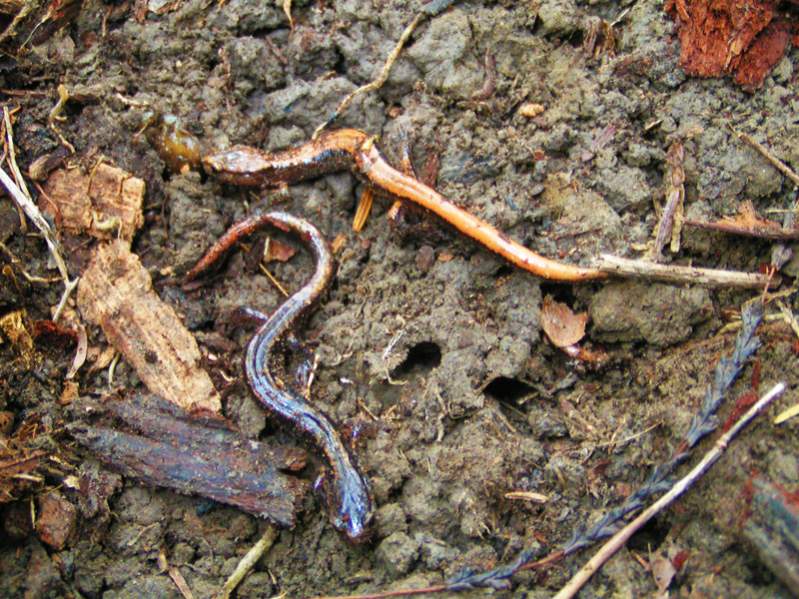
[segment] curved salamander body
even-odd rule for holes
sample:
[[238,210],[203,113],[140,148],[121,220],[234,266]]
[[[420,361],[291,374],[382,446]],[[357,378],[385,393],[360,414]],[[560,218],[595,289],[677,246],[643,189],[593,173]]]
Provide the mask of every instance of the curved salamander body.
[[298,291],[291,296],[268,317],[254,311],[249,311],[262,322],[247,347],[244,363],[245,373],[252,392],[265,407],[278,416],[290,422],[306,434],[323,452],[331,468],[331,476],[325,480],[332,524],[355,543],[367,538],[374,508],[368,483],[357,467],[340,435],[329,418],[310,404],[305,398],[276,377],[270,364],[273,354],[283,350],[286,340],[296,325],[313,307],[329,285],[334,273],[334,261],[326,241],[319,231],[306,220],[281,212],[270,212],[249,217],[229,229],[187,275],[187,280],[194,279],[230,250],[239,239],[268,224],[293,233],[300,237],[314,257],[316,269],[310,280]]

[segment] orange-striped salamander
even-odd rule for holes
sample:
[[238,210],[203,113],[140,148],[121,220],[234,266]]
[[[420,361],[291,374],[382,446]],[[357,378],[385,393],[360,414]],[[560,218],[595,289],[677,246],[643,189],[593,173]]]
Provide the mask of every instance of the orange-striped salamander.
[[285,350],[295,326],[306,316],[327,289],[334,274],[335,264],[326,240],[318,230],[306,220],[281,212],[270,212],[252,216],[232,226],[206,253],[187,275],[186,280],[191,281],[203,273],[231,250],[238,240],[267,225],[297,235],[312,253],[316,266],[312,277],[301,289],[292,295],[268,317],[255,310],[247,310],[248,315],[261,323],[247,347],[244,363],[244,369],[251,390],[258,400],[271,412],[294,425],[311,439],[323,451],[332,472],[322,480],[333,525],[354,543],[367,539],[374,511],[373,501],[368,483],[357,467],[353,457],[330,419],[276,376],[271,363],[274,356]]
[[393,168],[374,144],[374,138],[362,131],[354,129],[342,129],[323,133],[317,138],[295,148],[275,153],[267,153],[252,147],[240,146],[202,157],[205,171],[226,183],[251,186],[288,184],[349,168],[375,189],[388,195],[411,201],[434,213],[464,234],[507,260],[514,265],[542,278],[555,281],[574,282],[606,278],[607,274],[596,269],[574,266],[543,257],[510,238],[493,226],[464,210],[422,182]]

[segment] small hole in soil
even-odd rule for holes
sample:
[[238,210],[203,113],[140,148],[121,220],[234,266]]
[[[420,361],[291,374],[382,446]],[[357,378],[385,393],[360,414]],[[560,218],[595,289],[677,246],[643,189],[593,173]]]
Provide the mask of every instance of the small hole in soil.
[[500,376],[492,380],[484,389],[484,393],[488,396],[505,403],[515,405],[517,401],[532,393],[534,390],[531,386],[519,380],[512,378]]
[[392,373],[392,377],[400,377],[408,374],[414,371],[427,371],[431,370],[439,365],[441,361],[441,351],[438,345],[432,342],[421,342],[411,347],[406,358]]
[[574,299],[574,295],[571,287],[560,284],[549,284],[545,283],[541,285],[542,298],[548,295],[552,297],[557,301],[571,305],[573,305]]
[[661,523],[656,520],[652,520],[642,528],[632,537],[628,543],[628,547],[635,550],[646,552],[653,547],[659,547],[665,540],[672,527],[666,522]]
[[512,268],[508,265],[502,264],[497,270],[495,275],[497,278],[501,278],[509,276],[514,273],[516,269]]
[[576,31],[571,35],[570,35],[566,41],[568,44],[575,48],[581,48],[584,42],[584,35],[582,31]]

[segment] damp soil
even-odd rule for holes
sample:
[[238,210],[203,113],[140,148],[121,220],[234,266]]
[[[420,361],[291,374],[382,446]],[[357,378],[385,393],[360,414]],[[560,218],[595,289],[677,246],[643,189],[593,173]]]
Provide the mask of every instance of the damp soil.
[[[358,430],[356,452],[378,504],[374,537],[366,544],[351,546],[331,527],[322,500],[309,494],[293,530],[281,530],[276,542],[239,586],[236,597],[301,597],[430,585],[468,569],[488,569],[531,547],[543,556],[630,494],[675,447],[701,402],[715,362],[732,348],[734,336],[719,331],[752,292],[677,287],[646,282],[558,285],[517,271],[428,216],[409,211],[398,225],[385,218],[391,199],[379,198],[362,233],[350,228],[362,185],[347,172],[278,190],[244,190],[220,185],[198,173],[173,174],[139,131],[147,110],[173,114],[210,149],[241,143],[276,150],[306,140],[348,92],[371,80],[423,1],[294,1],[292,29],[279,2],[181,0],[161,15],[133,4],[85,0],[72,21],[0,71],[0,87],[22,90],[4,101],[16,107],[15,139],[22,168],[60,144],[46,120],[61,82],[72,94],[57,126],[81,159],[103,159],[146,180],[145,224],[133,244],[163,300],[177,310],[206,353],[218,353],[220,335],[236,348],[208,366],[215,381],[226,382],[223,412],[247,436],[301,443],[292,430],[272,421],[243,385],[240,356],[251,333],[228,324],[240,305],[268,312],[281,302],[279,291],[253,268],[256,243],[235,254],[213,284],[190,294],[180,288],[180,277],[229,224],[256,210],[278,207],[311,220],[338,246],[336,281],[301,335],[312,342],[319,358],[312,397],[343,429]],[[686,217],[709,220],[734,213],[742,200],[751,200],[761,214],[791,206],[793,189],[767,162],[732,135],[727,125],[755,134],[789,164],[799,165],[796,49],[787,55],[756,93],[747,94],[725,79],[687,79],[678,66],[679,47],[672,23],[657,2],[634,2],[614,27],[615,49],[587,53],[585,44],[600,18],[612,22],[620,15],[619,2],[546,1],[463,1],[419,25],[380,91],[360,96],[335,123],[372,132],[395,164],[407,139],[417,169],[438,159],[437,189],[544,255],[584,264],[602,251],[633,256],[651,239],[666,186],[666,150],[676,140],[685,144]],[[73,533],[60,551],[44,545],[24,522],[35,494],[60,487],[66,474],[99,468],[91,455],[70,447],[71,463],[47,473],[46,489],[32,489],[1,509],[0,595],[35,597],[179,597],[179,590],[157,563],[160,551],[179,569],[195,597],[212,597],[268,524],[237,510],[126,481],[109,489],[108,508],[79,512]],[[674,507],[660,515],[599,573],[580,596],[652,596],[657,586],[643,566],[650,554],[675,545],[689,556],[671,587],[675,596],[786,597],[790,595],[741,538],[742,490],[754,471],[790,488],[799,478],[797,425],[774,427],[770,418],[797,399],[789,394],[733,445],[720,463]],[[8,340],[0,346],[0,408],[22,418],[33,413],[54,430],[51,449],[71,445],[56,429],[69,417],[59,402],[73,353],[43,346],[41,363],[25,370]],[[689,229],[675,261],[751,272],[770,260],[771,244]],[[546,294],[592,316],[586,341],[610,356],[600,367],[576,362],[548,343],[540,328],[540,307]],[[795,336],[785,324],[764,326],[758,359],[762,389],[780,379],[796,384]],[[0,201],[0,238],[32,272],[52,274],[43,240],[21,232],[10,201]],[[5,270],[0,291],[2,311],[23,307],[32,319],[48,318],[62,288],[11,280]],[[494,592],[507,597],[550,597],[586,559],[585,552],[539,575],[519,574],[514,590]],[[299,288],[313,265],[302,251],[271,271],[290,290]],[[80,396],[99,396],[108,391],[108,374],[84,367],[77,377]],[[125,393],[143,387],[124,360],[115,369],[114,386]],[[79,269],[94,242],[82,238],[65,245],[72,269]],[[748,366],[721,413],[752,384]],[[543,494],[544,503],[506,498],[510,490]],[[486,91],[487,54],[496,60],[495,87]],[[545,108],[534,118],[518,113],[525,102]],[[101,331],[89,327],[90,345],[105,346]]]

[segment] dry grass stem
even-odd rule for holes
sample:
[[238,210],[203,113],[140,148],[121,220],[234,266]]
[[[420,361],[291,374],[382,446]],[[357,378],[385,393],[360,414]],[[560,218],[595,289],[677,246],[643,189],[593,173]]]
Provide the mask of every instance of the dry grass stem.
[[234,571],[227,580],[216,599],[228,599],[239,584],[263,555],[272,545],[277,537],[277,530],[275,526],[269,525],[263,535],[241,560]]
[[767,160],[779,171],[794,183],[799,188],[799,176],[789,167],[783,162],[772,154],[768,149],[749,135],[744,133],[739,132],[730,126],[730,131],[739,139],[747,143]]

